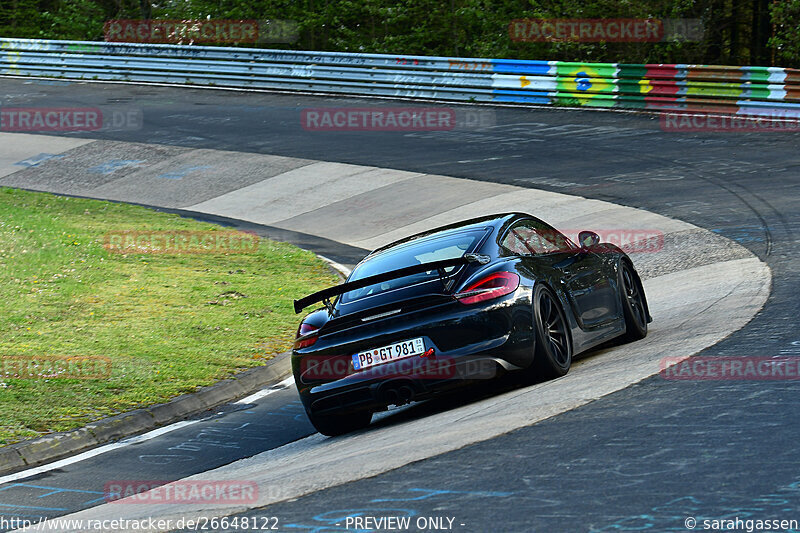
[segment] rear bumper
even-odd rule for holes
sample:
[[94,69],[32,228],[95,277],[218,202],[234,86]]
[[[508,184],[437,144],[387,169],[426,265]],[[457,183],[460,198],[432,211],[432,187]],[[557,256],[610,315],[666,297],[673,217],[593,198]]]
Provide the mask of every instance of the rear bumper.
[[388,363],[370,370],[382,370],[384,374],[377,376],[353,376],[313,387],[300,394],[304,404],[311,412],[318,414],[366,410],[379,411],[391,405],[401,405],[408,402],[427,399],[438,393],[480,380],[493,379],[500,371],[518,368],[501,359],[489,356],[474,357],[419,359],[406,365]]
[[[466,307],[458,304],[433,315],[426,315],[424,319],[399,317],[325,339],[321,337],[315,350],[295,351],[292,360],[295,379],[304,407],[315,414],[338,413],[363,410],[380,411],[391,405],[399,405],[415,400],[422,400],[441,392],[479,380],[493,379],[499,372],[528,366],[533,358],[533,335],[530,308],[523,299],[499,301],[486,306]],[[356,372],[348,365],[351,354],[422,336],[426,349],[434,348],[434,356],[425,358],[416,355]],[[316,375],[317,379],[310,379],[307,370],[309,357],[327,364],[331,375]]]

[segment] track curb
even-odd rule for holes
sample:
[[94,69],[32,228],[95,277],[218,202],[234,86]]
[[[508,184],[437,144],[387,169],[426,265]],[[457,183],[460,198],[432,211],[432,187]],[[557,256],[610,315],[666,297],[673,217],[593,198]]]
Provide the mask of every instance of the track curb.
[[284,352],[267,361],[265,365],[244,371],[230,378],[202,388],[195,392],[178,396],[168,402],[124,413],[88,424],[84,427],[6,446],[0,449],[0,475],[10,474],[23,469],[47,463],[90,448],[142,433],[180,420],[246,396],[266,386],[273,385],[291,375],[291,368],[289,364],[290,352]]

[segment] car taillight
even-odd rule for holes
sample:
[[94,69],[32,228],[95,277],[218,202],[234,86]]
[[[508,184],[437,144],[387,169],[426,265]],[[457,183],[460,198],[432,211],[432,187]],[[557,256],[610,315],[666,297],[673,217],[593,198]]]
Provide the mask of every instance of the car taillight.
[[488,275],[473,283],[463,290],[454,295],[459,302],[466,305],[474,304],[507,295],[515,291],[519,285],[520,279],[517,274],[509,272],[497,272]]
[[297,339],[294,344],[294,349],[299,349],[311,346],[317,341],[318,335],[307,336],[319,330],[319,328],[305,323],[301,323],[297,333]]

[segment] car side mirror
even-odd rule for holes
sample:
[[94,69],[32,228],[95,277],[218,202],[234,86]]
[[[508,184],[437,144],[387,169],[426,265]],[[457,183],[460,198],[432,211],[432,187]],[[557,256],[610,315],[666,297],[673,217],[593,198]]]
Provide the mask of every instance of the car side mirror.
[[581,231],[578,236],[579,244],[583,250],[588,250],[599,244],[600,238],[598,234],[594,232],[590,231]]

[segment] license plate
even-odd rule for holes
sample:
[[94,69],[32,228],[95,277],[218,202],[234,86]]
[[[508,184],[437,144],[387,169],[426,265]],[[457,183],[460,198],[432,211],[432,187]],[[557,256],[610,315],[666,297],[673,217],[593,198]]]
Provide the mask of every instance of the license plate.
[[377,365],[405,358],[423,354],[425,350],[423,338],[415,338],[379,348],[377,348],[355,354],[352,357],[353,365],[355,370],[362,370]]

